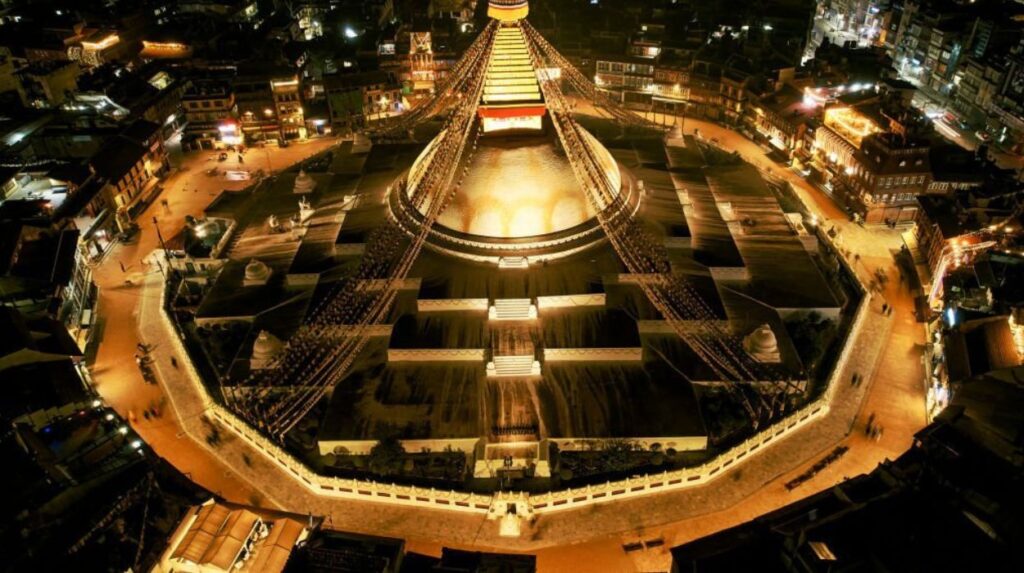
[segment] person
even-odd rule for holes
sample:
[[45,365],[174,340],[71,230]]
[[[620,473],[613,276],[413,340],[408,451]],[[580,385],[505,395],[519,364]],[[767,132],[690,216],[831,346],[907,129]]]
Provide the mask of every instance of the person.
[[178,368],[178,363],[176,359],[176,357],[172,356],[170,359],[171,363],[174,368]]

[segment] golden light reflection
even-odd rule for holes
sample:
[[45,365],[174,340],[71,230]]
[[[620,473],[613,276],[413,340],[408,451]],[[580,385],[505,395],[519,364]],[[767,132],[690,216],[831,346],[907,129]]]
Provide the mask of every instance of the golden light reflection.
[[856,146],[860,145],[861,140],[866,136],[880,131],[877,125],[869,118],[850,107],[834,107],[826,110],[824,116],[824,123],[845,139]]
[[512,238],[542,235],[565,230],[585,222],[596,214],[583,191],[579,188],[570,166],[555,142],[546,136],[516,136],[483,139],[474,157],[469,173],[449,206],[438,219],[438,223],[455,231],[491,237]]

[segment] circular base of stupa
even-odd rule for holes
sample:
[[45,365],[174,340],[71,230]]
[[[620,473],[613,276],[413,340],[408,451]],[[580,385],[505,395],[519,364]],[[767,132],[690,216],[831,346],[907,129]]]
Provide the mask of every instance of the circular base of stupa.
[[[554,260],[577,253],[603,242],[605,237],[597,218],[597,211],[586,191],[580,188],[559,143],[552,135],[539,133],[482,137],[462,183],[427,235],[426,246],[437,252],[473,261],[498,263],[502,258],[524,257],[535,262]],[[425,218],[423,213],[429,205],[413,206],[411,199],[419,175],[427,169],[439,136],[424,150],[411,168],[393,188],[388,200],[390,214],[411,236],[419,233]],[[606,176],[619,193],[619,199],[605,208],[605,215],[614,218],[634,213],[640,201],[631,176],[595,138],[586,134]]]

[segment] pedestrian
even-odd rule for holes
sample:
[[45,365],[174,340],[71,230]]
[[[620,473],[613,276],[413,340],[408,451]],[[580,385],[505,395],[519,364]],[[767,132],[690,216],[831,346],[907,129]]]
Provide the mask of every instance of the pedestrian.
[[887,303],[883,303],[882,308],[882,313],[885,314],[886,314],[888,309],[888,305]]
[[173,368],[174,367],[176,370],[178,367],[178,363],[176,359],[176,357],[172,356],[169,358]]
[[126,269],[123,263],[124,262],[119,261],[119,263],[122,273],[126,273]]
[[877,429],[876,441],[880,441],[882,437],[884,432],[884,428],[880,427]]

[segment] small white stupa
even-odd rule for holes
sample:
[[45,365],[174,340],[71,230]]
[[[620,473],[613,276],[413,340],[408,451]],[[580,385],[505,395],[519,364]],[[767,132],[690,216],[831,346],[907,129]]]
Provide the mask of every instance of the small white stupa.
[[315,180],[302,169],[301,168],[294,182],[293,192],[296,194],[307,194],[313,192],[317,184]]
[[760,326],[744,338],[743,343],[744,349],[756,360],[763,363],[777,363],[781,362],[781,358],[776,337],[770,326],[767,323]]
[[266,284],[270,277],[272,272],[270,268],[264,263],[256,259],[251,259],[246,265],[244,275],[243,286],[254,286]]
[[316,211],[311,205],[307,197],[302,197],[299,202],[299,222],[304,225],[308,223],[310,219]]
[[284,348],[283,342],[278,338],[266,330],[261,330],[253,344],[253,348],[250,363],[250,368],[254,370],[260,370],[270,368],[276,358],[280,355]]

